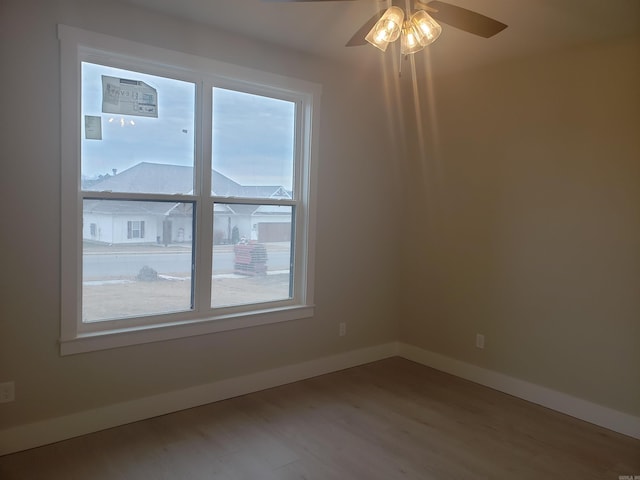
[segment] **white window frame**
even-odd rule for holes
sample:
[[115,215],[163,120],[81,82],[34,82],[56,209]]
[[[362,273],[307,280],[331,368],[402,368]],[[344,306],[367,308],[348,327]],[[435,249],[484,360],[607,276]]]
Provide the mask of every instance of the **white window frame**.
[[[127,223],[127,239],[145,239],[144,232],[144,220],[128,220]],[[135,235],[137,231],[137,236]],[[136,227],[137,224],[137,229]]]
[[[212,333],[310,317],[314,314],[313,291],[315,238],[315,185],[317,173],[319,109],[321,86],[314,83],[143,44],[59,24],[58,31],[61,53],[61,285],[61,319],[60,352],[64,355]],[[195,283],[197,301],[192,311],[102,322],[82,322],[82,205],[84,197],[80,182],[81,128],[81,61],[87,61],[196,83],[196,132],[195,159],[196,182],[193,195],[171,195],[174,201],[195,202],[197,231],[195,261],[198,266]],[[296,102],[296,135],[294,177],[295,199],[232,199],[241,203],[290,205],[295,207],[294,270],[294,297],[285,301],[212,309],[210,303],[212,250],[198,245],[212,245],[213,227],[213,204],[231,199],[211,196],[210,176],[202,175],[206,170],[211,171],[211,138],[212,86],[228,88]],[[98,197],[104,199],[136,199],[136,194],[99,192]],[[158,200],[166,199],[167,195],[157,195]]]

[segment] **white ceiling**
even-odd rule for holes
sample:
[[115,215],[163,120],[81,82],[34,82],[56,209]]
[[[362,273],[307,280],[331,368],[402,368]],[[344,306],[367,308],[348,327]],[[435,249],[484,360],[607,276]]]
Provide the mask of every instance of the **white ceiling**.
[[[448,2],[478,12],[507,24],[509,28],[488,40],[444,25],[441,37],[429,48],[433,72],[449,72],[567,47],[604,41],[617,37],[640,33],[640,0],[452,0]],[[124,0],[130,3],[251,37],[259,40],[343,62],[358,64],[376,62],[380,55],[387,55],[370,46],[348,47],[344,46],[358,28],[377,11],[385,6],[386,1],[370,0],[340,1],[308,1],[300,3],[270,2],[259,0]]]

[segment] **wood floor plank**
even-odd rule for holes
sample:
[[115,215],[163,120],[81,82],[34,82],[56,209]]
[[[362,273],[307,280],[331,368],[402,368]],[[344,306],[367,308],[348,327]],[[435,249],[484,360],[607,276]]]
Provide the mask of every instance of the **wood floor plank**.
[[454,479],[514,479],[521,480],[558,479],[617,480],[620,475],[640,475],[640,445],[639,441],[400,358],[390,359],[116,428],[0,458],[0,479],[7,480],[216,479],[289,480],[300,479],[335,480]]

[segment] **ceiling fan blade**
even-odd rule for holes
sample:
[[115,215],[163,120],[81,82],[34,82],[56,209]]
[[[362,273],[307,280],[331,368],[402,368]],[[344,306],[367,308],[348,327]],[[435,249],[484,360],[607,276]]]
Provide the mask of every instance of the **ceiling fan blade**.
[[280,3],[296,3],[311,2],[332,1],[357,1],[355,0],[262,0],[263,2]]
[[467,9],[439,1],[435,0],[426,4],[437,11],[429,12],[432,17],[438,21],[470,33],[486,38],[491,37],[508,27],[507,25],[493,19]]
[[366,36],[383,14],[385,10],[384,8],[377,13],[373,15],[370,19],[361,26],[346,44],[347,47],[358,46],[364,45],[367,43],[365,39]]

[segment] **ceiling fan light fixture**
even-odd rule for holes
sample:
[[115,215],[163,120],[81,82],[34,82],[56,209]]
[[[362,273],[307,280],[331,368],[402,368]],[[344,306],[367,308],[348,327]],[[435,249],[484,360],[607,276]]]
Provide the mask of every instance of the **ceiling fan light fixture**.
[[420,42],[423,47],[433,43],[440,35],[442,31],[442,27],[424,10],[418,10],[411,16],[410,21],[415,28],[415,29],[421,31]]
[[404,17],[404,13],[402,9],[396,6],[393,6],[386,10],[386,11],[369,32],[365,38],[366,41],[382,51],[386,51],[388,44],[398,39],[403,28]]

